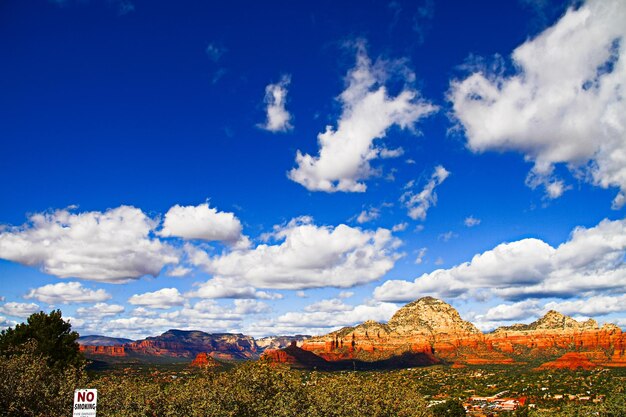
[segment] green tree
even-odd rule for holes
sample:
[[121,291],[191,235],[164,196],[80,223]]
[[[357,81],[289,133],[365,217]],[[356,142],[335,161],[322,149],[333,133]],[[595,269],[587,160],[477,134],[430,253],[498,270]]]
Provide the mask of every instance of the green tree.
[[45,357],[49,366],[58,369],[63,369],[69,366],[78,367],[82,365],[84,361],[77,342],[79,336],[77,332],[71,331],[71,324],[62,319],[62,314],[60,310],[55,310],[47,314],[43,311],[33,314],[27,319],[27,323],[18,324],[13,328],[9,328],[0,332],[0,354],[9,357],[20,351],[24,345],[30,341],[36,342],[35,347],[36,353]]
[[462,403],[459,400],[451,399],[444,402],[431,407],[431,411],[434,417],[461,417],[467,415]]
[[73,392],[77,388],[85,387],[87,381],[83,368],[70,366],[63,369],[56,369],[49,366],[45,356],[37,352],[37,343],[32,340],[20,346],[11,356],[0,355],[0,415],[4,417],[69,417],[72,413]]

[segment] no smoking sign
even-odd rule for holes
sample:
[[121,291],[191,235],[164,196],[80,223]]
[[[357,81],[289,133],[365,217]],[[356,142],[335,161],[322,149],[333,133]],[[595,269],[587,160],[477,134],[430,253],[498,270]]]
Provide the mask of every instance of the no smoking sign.
[[73,417],[96,417],[97,395],[97,389],[78,389],[74,391],[74,396]]

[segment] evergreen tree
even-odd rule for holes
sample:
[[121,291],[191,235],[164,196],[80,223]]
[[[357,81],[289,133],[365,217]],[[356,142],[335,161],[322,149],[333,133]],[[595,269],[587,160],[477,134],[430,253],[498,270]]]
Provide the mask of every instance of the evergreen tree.
[[60,310],[55,310],[47,314],[43,311],[33,314],[27,319],[27,323],[18,324],[13,328],[9,328],[0,332],[0,354],[8,357],[20,352],[28,342],[34,341],[36,352],[46,358],[49,366],[58,369],[63,369],[69,366],[80,366],[84,361],[77,342],[79,334],[71,329],[71,324],[62,319],[62,314]]

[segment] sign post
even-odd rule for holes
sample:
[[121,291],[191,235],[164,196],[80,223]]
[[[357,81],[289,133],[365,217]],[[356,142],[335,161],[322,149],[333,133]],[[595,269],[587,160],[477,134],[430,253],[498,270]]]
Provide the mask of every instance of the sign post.
[[97,389],[78,389],[74,391],[74,396],[73,417],[96,417]]

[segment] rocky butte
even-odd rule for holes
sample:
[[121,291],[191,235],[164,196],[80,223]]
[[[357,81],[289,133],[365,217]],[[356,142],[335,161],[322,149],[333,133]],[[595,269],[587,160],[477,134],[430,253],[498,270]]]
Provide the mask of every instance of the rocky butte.
[[[470,365],[496,364],[511,365],[532,363],[544,368],[561,368],[626,367],[626,335],[616,325],[606,324],[600,328],[594,320],[580,322],[551,310],[543,317],[532,323],[499,328],[489,334],[483,334],[471,323],[462,319],[457,311],[447,303],[431,297],[424,297],[399,309],[387,323],[368,321],[354,327],[346,327],[326,335],[309,339],[303,342],[301,349],[314,354],[328,362],[334,362],[354,360],[378,363],[411,354],[424,354],[423,358],[432,358],[431,363],[443,362],[459,367]],[[284,349],[284,355],[274,350],[268,350],[263,354],[266,360],[293,364],[297,359],[295,354]],[[300,368],[308,365],[299,363]]]

